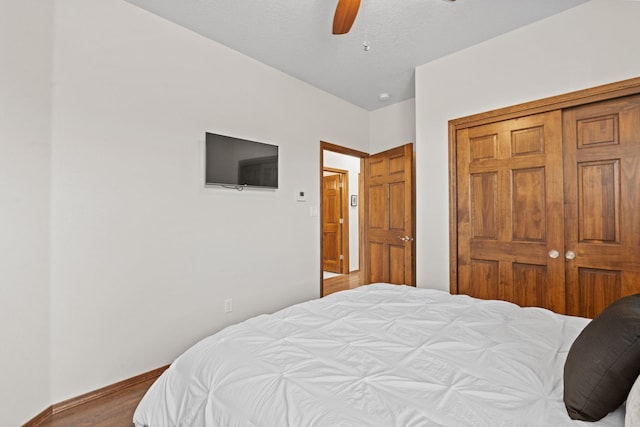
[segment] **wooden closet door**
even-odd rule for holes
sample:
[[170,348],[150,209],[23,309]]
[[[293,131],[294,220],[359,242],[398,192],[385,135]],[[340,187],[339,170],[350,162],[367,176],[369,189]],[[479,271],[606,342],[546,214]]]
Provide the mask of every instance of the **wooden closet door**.
[[568,314],[593,317],[609,304],[622,296],[640,292],[640,95],[588,105],[567,110],[564,114],[566,221],[566,242],[567,304]]
[[457,174],[458,292],[485,299],[502,299],[526,306],[542,306],[561,313],[565,311],[563,240],[562,116],[560,110],[458,130],[457,135]]

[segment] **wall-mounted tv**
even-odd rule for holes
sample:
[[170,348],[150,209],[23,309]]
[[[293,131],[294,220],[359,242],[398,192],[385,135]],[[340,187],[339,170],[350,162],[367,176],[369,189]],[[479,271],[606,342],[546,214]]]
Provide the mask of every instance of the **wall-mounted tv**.
[[205,185],[219,185],[232,188],[241,189],[247,187],[278,188],[278,146],[274,145],[207,132],[205,146]]

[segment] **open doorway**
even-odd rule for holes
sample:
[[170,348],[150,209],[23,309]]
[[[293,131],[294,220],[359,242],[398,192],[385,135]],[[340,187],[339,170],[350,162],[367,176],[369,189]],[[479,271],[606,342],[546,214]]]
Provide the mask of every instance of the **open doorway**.
[[362,194],[364,158],[369,154],[328,143],[321,142],[321,220],[321,252],[322,280],[321,295],[324,296],[337,291],[356,287],[364,283],[364,263],[362,247],[364,207]]
[[325,165],[340,165],[350,169],[342,169],[324,166],[322,181],[322,224],[323,254],[322,265],[324,278],[332,277],[336,275],[347,274],[352,271],[359,269],[359,264],[355,260],[357,253],[357,239],[358,235],[357,224],[357,213],[353,207],[357,207],[357,193],[349,191],[349,184],[359,177],[359,162],[357,158],[336,153],[325,152]]
[[[365,153],[321,141],[320,170],[321,184],[320,189],[321,201],[324,200],[324,175],[326,168],[330,169],[331,157],[338,154],[353,158],[359,165],[358,179],[349,179],[353,182],[358,182],[358,192],[352,195],[354,184],[349,185],[349,206],[358,215],[349,217],[349,223],[357,222],[357,237],[351,241],[358,241],[349,245],[349,271],[332,277],[321,268],[321,295],[357,287],[364,284],[382,282],[415,286],[415,212],[414,159],[413,144],[409,143],[370,155]],[[324,231],[321,226],[321,266],[324,266],[325,246]],[[320,211],[321,225],[329,214],[322,205]],[[343,253],[342,263],[337,262],[343,269],[347,256]],[[337,252],[339,244],[337,239],[333,244]],[[341,164],[336,169],[349,170]],[[353,248],[357,248],[357,256],[353,255]],[[353,199],[356,206],[350,206]]]

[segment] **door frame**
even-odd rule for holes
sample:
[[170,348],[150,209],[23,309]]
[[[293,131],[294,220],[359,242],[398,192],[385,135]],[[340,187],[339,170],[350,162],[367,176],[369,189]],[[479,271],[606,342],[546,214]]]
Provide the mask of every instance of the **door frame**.
[[[360,158],[361,170],[361,175],[364,170],[364,159],[370,156],[364,152],[337,145],[324,141],[320,141],[320,167],[319,171],[320,179],[320,203],[324,198],[322,180],[325,168],[324,163],[324,152],[328,151]],[[366,206],[366,196],[361,192],[359,192],[358,210],[359,220],[359,264],[361,273],[361,277],[366,277],[365,253],[364,234],[364,211],[363,206]],[[319,210],[320,222],[320,273],[320,297],[324,296],[324,289],[323,282],[324,282],[322,265],[323,263],[323,250],[324,252],[322,227],[323,221],[323,211],[321,206]]]
[[[349,171],[330,167],[324,167],[323,172],[323,178],[325,177],[324,172],[328,172],[331,174],[336,174],[341,176],[340,207],[340,213],[342,221],[340,225],[341,229],[340,231],[341,235],[340,249],[342,257],[340,267],[340,274],[348,274],[350,270],[350,247],[349,236],[350,232],[349,223]],[[324,195],[321,191],[321,204],[324,204]],[[345,229],[346,231],[346,239],[345,236]]]
[[458,130],[476,126],[555,110],[568,108],[630,95],[640,94],[640,77],[630,79],[564,94],[481,113],[448,121],[449,157],[449,216],[450,268],[450,291],[453,295],[458,293],[458,280],[457,259],[458,247],[457,238],[458,234],[457,225],[457,155],[457,141],[456,137]]

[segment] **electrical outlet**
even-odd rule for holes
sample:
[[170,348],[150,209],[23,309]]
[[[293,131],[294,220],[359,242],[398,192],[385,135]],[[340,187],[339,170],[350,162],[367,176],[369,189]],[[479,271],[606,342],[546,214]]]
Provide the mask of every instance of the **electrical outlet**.
[[230,298],[224,300],[224,311],[225,313],[229,313],[233,311],[232,299]]

